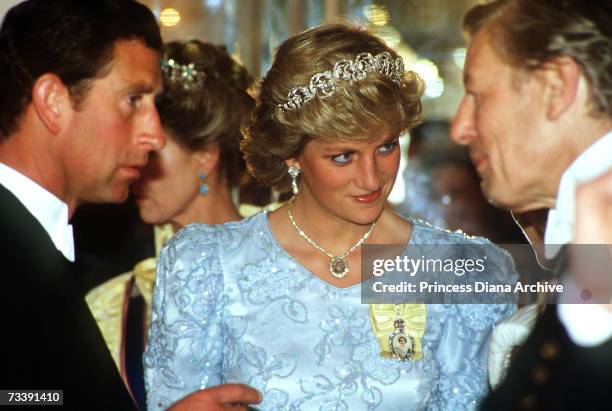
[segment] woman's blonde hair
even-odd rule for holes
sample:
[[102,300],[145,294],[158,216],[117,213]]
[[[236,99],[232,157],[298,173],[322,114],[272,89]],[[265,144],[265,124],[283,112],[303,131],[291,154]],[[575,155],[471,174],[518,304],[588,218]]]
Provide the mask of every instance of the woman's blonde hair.
[[399,56],[380,39],[363,28],[341,24],[320,26],[288,39],[278,48],[273,65],[255,91],[256,97],[256,106],[241,145],[249,172],[263,184],[283,192],[291,188],[285,160],[297,157],[312,138],[329,142],[340,141],[367,141],[379,137],[384,133],[398,134],[415,126],[420,120],[423,84],[414,72],[405,72],[401,85],[396,84],[390,76],[376,72],[368,73],[365,79],[354,82],[340,82],[332,95],[325,98],[317,96],[294,110],[284,110],[278,106],[287,102],[287,95],[294,87],[307,86],[314,75],[332,69],[336,63],[344,59],[353,60],[360,53],[369,53],[374,56],[387,51],[395,60]]

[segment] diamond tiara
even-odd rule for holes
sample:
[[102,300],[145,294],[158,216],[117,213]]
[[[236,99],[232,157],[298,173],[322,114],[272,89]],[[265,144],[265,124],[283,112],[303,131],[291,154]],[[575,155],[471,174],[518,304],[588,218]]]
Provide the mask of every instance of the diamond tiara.
[[383,52],[375,56],[370,53],[365,52],[357,55],[354,60],[343,59],[334,64],[334,69],[315,74],[311,78],[308,86],[300,86],[292,88],[288,94],[285,102],[278,104],[278,107],[283,111],[297,111],[302,105],[311,100],[317,95],[321,98],[327,98],[334,94],[342,80],[350,84],[365,79],[368,73],[376,72],[385,75],[400,87],[403,81],[404,69],[403,60],[399,57],[395,58],[388,52]]
[[163,58],[161,61],[161,69],[164,76],[170,83],[179,84],[186,90],[190,90],[202,87],[206,77],[205,73],[195,69],[194,63],[182,65],[171,59],[167,59]]

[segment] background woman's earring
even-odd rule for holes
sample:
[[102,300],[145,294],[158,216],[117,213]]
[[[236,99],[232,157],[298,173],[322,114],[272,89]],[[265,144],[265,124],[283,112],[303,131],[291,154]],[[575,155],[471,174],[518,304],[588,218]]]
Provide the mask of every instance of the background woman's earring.
[[288,172],[292,180],[291,184],[292,186],[292,191],[295,196],[299,193],[299,189],[297,184],[297,180],[299,175],[301,171],[298,167],[292,166],[288,168]]
[[200,193],[201,195],[205,195],[209,192],[209,188],[207,184],[206,183],[206,174],[203,172],[201,172],[199,176],[200,180],[201,180]]

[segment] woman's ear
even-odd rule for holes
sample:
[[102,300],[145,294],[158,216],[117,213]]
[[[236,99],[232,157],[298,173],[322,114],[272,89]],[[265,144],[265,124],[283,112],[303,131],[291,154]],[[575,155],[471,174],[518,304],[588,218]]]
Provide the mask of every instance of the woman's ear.
[[220,149],[218,143],[211,143],[205,147],[196,151],[194,155],[200,171],[208,175],[216,168],[219,162],[220,156]]
[[298,168],[301,168],[297,159],[286,159],[285,162],[288,168],[294,166]]
[[50,73],[46,73],[38,78],[34,84],[32,90],[32,102],[36,112],[41,121],[50,133],[55,134],[59,133],[63,126],[63,122],[68,114],[68,110],[72,105],[68,90],[58,76]]
[[545,98],[546,110],[546,114],[550,120],[556,120],[576,103],[582,74],[579,66],[576,61],[569,57],[559,57],[551,60],[543,66],[541,73],[545,86],[546,100]]

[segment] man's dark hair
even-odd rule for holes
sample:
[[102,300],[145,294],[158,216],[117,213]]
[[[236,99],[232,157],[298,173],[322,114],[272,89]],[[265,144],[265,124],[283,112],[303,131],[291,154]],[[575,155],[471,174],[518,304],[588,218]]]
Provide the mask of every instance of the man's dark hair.
[[560,56],[570,56],[581,68],[589,83],[594,113],[612,118],[612,1],[608,0],[498,0],[493,2],[477,5],[466,14],[463,24],[464,29],[471,37],[481,29],[490,30],[495,49],[513,65],[530,70],[535,70],[551,59]]
[[149,48],[160,51],[162,47],[161,35],[154,16],[147,7],[133,0],[28,0],[10,9],[6,15],[0,29],[0,142],[17,131],[20,119],[31,100],[32,88],[37,78],[46,73],[56,74],[68,88],[73,105],[77,108],[86,96],[92,81],[105,75],[112,60],[115,43],[119,40],[140,40]]

